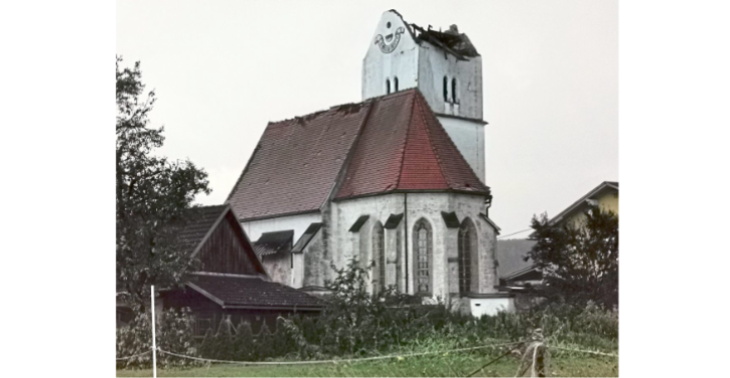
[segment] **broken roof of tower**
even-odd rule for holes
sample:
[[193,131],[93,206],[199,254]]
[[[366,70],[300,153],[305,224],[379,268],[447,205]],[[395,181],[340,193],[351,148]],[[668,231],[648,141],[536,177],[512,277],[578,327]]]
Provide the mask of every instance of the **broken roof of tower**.
[[444,31],[437,31],[432,29],[430,24],[426,29],[414,23],[409,23],[405,21],[400,13],[393,9],[389,10],[399,16],[408,27],[409,32],[416,42],[420,44],[425,41],[444,50],[459,59],[464,60],[468,57],[473,57],[480,56],[475,47],[471,42],[467,35],[463,33],[459,33],[457,25],[452,24],[448,30]]
[[342,199],[396,192],[421,191],[459,192],[489,196],[490,190],[478,178],[445,131],[423,97],[417,89],[410,89],[385,96],[373,98],[360,103],[337,106],[305,116],[269,124],[247,165],[227,200],[241,219],[247,220],[316,211],[329,199]]

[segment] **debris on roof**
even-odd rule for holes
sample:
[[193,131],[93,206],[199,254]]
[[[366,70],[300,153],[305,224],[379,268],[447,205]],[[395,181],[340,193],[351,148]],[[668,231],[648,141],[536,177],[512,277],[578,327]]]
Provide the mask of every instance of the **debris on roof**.
[[465,33],[459,33],[457,25],[451,25],[450,29],[444,32],[433,30],[429,28],[425,29],[415,24],[409,24],[415,30],[414,34],[417,42],[426,41],[452,54],[460,60],[468,60],[467,57],[476,57],[480,55]]

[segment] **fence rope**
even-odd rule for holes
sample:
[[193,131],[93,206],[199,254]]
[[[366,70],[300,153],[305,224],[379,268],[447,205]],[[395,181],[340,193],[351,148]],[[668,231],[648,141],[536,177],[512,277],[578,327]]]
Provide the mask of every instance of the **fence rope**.
[[126,360],[143,355],[148,354],[146,353],[151,353],[151,348],[150,350],[143,352],[131,356],[123,357],[119,357],[115,359],[117,360]]
[[386,359],[411,357],[427,355],[440,354],[473,350],[494,347],[512,345],[522,343],[522,341],[516,342],[484,345],[482,346],[463,348],[459,348],[451,350],[402,354],[396,354],[381,356],[366,357],[360,358],[340,359],[318,360],[290,361],[236,361],[209,359],[184,355],[171,352],[158,348],[160,352],[166,354],[182,358],[206,362],[222,363],[248,365],[289,365],[334,363],[332,364],[359,362]]
[[586,350],[574,348],[561,347],[559,346],[551,345],[550,348],[567,351],[579,352],[584,353],[599,355],[614,357],[618,357],[618,354],[601,352],[600,351],[596,351]]

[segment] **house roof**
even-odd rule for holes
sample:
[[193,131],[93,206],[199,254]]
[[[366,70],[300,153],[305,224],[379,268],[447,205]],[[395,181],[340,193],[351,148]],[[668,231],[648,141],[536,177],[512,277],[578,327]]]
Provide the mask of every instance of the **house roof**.
[[472,192],[476,194],[489,194],[489,189],[478,178],[441,125],[421,94],[416,88],[378,98],[374,102],[367,122],[356,144],[343,181],[335,199],[340,199],[398,191],[457,191]]
[[498,240],[496,253],[498,262],[497,271],[499,278],[505,278],[511,276],[521,271],[531,268],[533,265],[532,260],[524,261],[524,258],[536,243],[534,240],[522,239],[513,239],[511,240]]
[[587,200],[592,199],[601,195],[606,192],[613,191],[619,192],[619,182],[604,181],[595,188],[550,220],[550,224],[556,224],[566,217],[578,211],[584,207]]
[[326,303],[320,299],[293,288],[278,283],[266,281],[258,277],[226,275],[200,274],[193,274],[187,284],[192,289],[207,297],[224,308],[278,309],[284,308],[321,309]]
[[193,252],[204,240],[213,227],[224,215],[229,206],[224,204],[222,205],[195,207],[186,210],[185,215],[187,222],[178,234],[178,238]]
[[253,243],[254,250],[259,257],[273,254],[291,249],[293,242],[294,230],[286,230],[284,231],[280,231],[263,233],[257,241]]
[[489,189],[478,178],[445,131],[423,97],[417,89],[411,89],[357,103],[336,106],[324,111],[268,125],[257,147],[227,201],[242,219],[264,218],[319,210],[328,198],[341,199],[401,191],[455,191],[485,195],[489,195]]

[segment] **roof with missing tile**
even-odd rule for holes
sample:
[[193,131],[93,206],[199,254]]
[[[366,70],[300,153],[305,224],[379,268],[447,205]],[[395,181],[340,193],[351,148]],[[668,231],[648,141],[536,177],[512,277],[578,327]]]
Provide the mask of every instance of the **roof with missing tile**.
[[400,191],[452,191],[488,195],[490,190],[478,178],[441,125],[423,97],[417,89],[410,89],[356,103],[333,107],[328,110],[289,120],[269,124],[250,160],[227,200],[241,219],[263,218],[319,210],[328,198],[342,199]]

